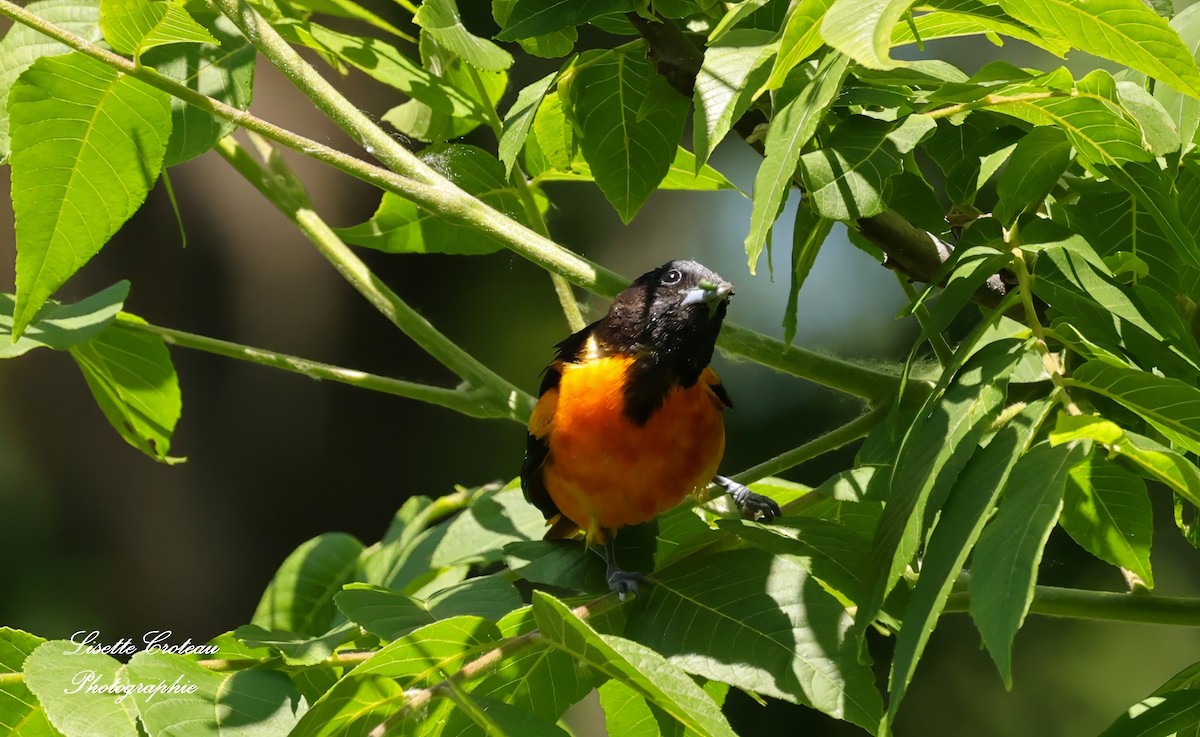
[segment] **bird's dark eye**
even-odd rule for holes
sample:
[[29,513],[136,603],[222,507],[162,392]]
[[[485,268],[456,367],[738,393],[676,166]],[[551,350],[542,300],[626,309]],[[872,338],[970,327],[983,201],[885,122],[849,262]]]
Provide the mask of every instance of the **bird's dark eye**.
[[677,269],[671,269],[662,277],[662,283],[666,285],[670,285],[678,283],[682,277],[681,272]]

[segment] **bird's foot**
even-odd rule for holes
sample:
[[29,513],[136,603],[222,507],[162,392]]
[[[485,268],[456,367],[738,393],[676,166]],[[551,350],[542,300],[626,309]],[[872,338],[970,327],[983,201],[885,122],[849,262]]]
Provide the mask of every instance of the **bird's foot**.
[[642,573],[615,568],[610,568],[607,574],[607,581],[611,590],[616,593],[621,601],[625,601],[627,594],[636,597],[640,594],[638,585],[650,583]]
[[753,492],[745,486],[727,477],[717,476],[714,480],[731,498],[740,511],[751,519],[757,519],[761,517],[761,521],[768,524],[782,516],[782,510],[776,502],[769,497]]

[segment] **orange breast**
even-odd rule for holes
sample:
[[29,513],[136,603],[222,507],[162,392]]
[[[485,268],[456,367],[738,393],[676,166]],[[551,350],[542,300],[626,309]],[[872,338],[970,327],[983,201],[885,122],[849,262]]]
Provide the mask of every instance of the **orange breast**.
[[671,389],[662,406],[642,427],[632,423],[623,413],[622,381],[631,359],[613,357],[582,364],[564,364],[554,414],[549,423],[549,454],[543,469],[544,485],[561,512],[593,537],[601,528],[612,529],[649,520],[680,503],[687,496],[708,486],[717,470],[724,450],[723,406],[710,386],[719,383],[715,373],[707,368],[695,386]]

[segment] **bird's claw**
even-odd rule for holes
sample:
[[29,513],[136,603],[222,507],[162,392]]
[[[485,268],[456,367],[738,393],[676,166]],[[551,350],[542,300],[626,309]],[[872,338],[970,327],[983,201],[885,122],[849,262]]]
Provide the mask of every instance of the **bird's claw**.
[[722,485],[740,511],[751,519],[761,518],[762,523],[770,524],[776,519],[782,516],[782,511],[779,505],[769,497],[753,492],[745,486],[731,479],[724,479]]
[[648,584],[647,580],[643,574],[636,572],[616,569],[608,571],[607,581],[611,590],[616,593],[621,601],[625,601],[627,594],[635,597],[639,596],[639,584]]

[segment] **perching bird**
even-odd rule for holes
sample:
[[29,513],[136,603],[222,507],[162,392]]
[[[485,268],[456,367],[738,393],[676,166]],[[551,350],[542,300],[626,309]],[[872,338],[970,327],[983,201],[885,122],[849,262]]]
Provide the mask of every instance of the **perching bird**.
[[622,570],[615,560],[613,537],[618,528],[648,521],[715,482],[728,493],[740,509],[770,522],[782,513],[776,502],[716,473],[724,451],[723,409],[732,406],[729,396],[709,364],[733,288],[718,275],[695,261],[671,261],[645,274],[619,294],[604,317],[558,343],[558,357],[546,369],[537,404],[531,416],[521,482],[526,499],[542,511],[551,527],[545,538],[564,538],[584,530],[588,540],[604,543],[608,585],[619,594],[636,593],[641,574]]

